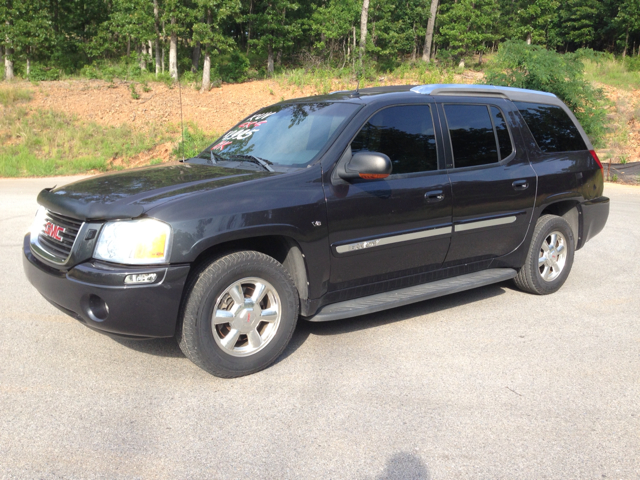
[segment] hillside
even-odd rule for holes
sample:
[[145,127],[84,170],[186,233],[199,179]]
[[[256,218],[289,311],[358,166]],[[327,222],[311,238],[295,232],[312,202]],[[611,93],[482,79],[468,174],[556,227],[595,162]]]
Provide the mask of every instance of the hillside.
[[[320,89],[327,91],[328,85],[296,84],[281,78],[274,80],[255,81],[238,84],[225,84],[204,94],[192,88],[170,88],[162,83],[137,84],[133,86],[139,99],[133,99],[131,83],[118,81],[111,83],[99,80],[82,80],[43,82],[35,85],[25,82],[0,86],[0,90],[15,89],[27,90],[30,98],[19,105],[24,113],[20,121],[46,111],[60,112],[66,115],[64,123],[80,126],[95,125],[93,132],[101,127],[125,129],[131,136],[146,137],[147,142],[138,140],[139,149],[117,149],[104,164],[92,170],[101,170],[137,166],[171,160],[179,138],[181,109],[185,125],[192,131],[200,132],[191,141],[190,147],[196,150],[205,146],[244,117],[258,109],[281,100],[317,94]],[[597,149],[602,162],[627,163],[640,161],[640,90],[624,90],[601,84],[611,102],[608,118],[610,123],[605,148]],[[0,147],[19,145],[27,140],[22,129],[0,123]],[[482,74],[470,71],[451,79],[457,83],[474,83]],[[407,83],[410,81],[380,77],[376,85]],[[330,87],[338,89],[351,87],[336,81]],[[0,110],[7,110],[12,107],[0,105]],[[36,128],[29,134],[37,135],[40,131]],[[21,176],[35,174],[25,171]]]

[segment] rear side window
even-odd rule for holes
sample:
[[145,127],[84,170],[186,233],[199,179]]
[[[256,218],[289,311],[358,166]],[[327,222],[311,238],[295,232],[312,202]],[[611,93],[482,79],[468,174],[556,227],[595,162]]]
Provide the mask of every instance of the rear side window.
[[425,105],[391,107],[384,109],[375,114],[363,127],[351,143],[352,152],[367,151],[384,153],[390,158],[393,166],[392,173],[397,174],[410,173],[437,170],[437,154],[435,137],[430,107]]
[[525,102],[514,102],[525,120],[530,130],[540,149],[546,153],[570,151],[588,150],[577,128],[573,122],[562,108],[558,106]]
[[455,168],[459,168],[497,163],[512,153],[513,148],[504,117],[498,108],[485,105],[448,104],[444,106],[453,152]]
[[501,160],[512,154],[513,148],[507,127],[503,114],[497,107],[491,107],[490,109],[498,140],[500,151]]

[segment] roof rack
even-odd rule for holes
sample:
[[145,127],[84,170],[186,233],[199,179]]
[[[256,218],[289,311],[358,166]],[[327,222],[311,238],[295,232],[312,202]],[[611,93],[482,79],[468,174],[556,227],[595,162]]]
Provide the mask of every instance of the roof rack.
[[471,95],[484,94],[501,96],[511,98],[512,94],[529,94],[542,95],[556,97],[553,93],[538,91],[518,88],[488,85],[449,84],[428,84],[411,88],[412,92],[425,95]]

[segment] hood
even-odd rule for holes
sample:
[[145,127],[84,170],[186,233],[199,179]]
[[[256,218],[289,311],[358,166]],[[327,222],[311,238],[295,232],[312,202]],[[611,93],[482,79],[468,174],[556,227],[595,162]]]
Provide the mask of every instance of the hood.
[[62,186],[41,191],[38,197],[38,203],[57,213],[84,220],[103,220],[123,218],[136,218],[153,207],[175,198],[274,175],[268,172],[255,172],[246,170],[196,164],[177,163],[159,166],[146,167],[115,173],[101,175]]

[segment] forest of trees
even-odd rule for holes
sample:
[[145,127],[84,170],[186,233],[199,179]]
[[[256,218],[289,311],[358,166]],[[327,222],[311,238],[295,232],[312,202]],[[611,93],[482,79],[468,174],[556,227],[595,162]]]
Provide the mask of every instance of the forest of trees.
[[173,78],[188,72],[197,77],[205,90],[214,76],[240,80],[251,67],[258,76],[268,76],[283,66],[306,66],[357,67],[366,64],[380,71],[393,68],[405,60],[421,60],[456,64],[467,57],[493,51],[503,40],[518,39],[561,52],[587,48],[626,57],[637,55],[640,48],[640,0],[270,0],[0,0],[0,44],[6,80],[18,75],[28,77],[37,70],[39,75],[74,74],[89,66],[121,61],[136,62],[137,68],[160,76],[166,72]]

